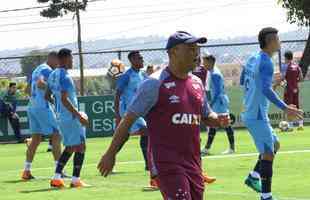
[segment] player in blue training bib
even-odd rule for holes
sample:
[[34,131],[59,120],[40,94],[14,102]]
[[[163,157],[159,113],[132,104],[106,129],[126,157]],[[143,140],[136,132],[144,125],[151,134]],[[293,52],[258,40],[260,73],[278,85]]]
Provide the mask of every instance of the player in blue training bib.
[[58,56],[60,67],[53,71],[48,80],[48,84],[49,90],[47,96],[48,96],[52,93],[55,98],[55,104],[60,130],[62,135],[65,148],[58,162],[53,179],[50,181],[51,186],[59,188],[64,187],[64,181],[61,176],[61,173],[63,169],[74,152],[73,173],[71,187],[83,187],[88,185],[80,180],[80,174],[85,155],[86,143],[85,145],[86,137],[86,132],[85,128],[88,124],[88,119],[86,114],[78,111],[78,104],[76,90],[74,83],[67,70],[72,68],[72,57],[71,50],[67,49],[62,49],[58,52]]
[[261,49],[260,52],[250,57],[245,66],[242,72],[240,82],[243,87],[244,98],[243,102],[244,110],[242,114],[242,119],[245,125],[248,129],[253,139],[260,156],[253,170],[246,179],[245,184],[257,192],[261,193],[261,200],[275,200],[272,195],[271,190],[271,186],[273,170],[273,162],[275,154],[279,149],[279,141],[271,126],[268,116],[270,101],[280,109],[292,116],[296,116],[298,118],[302,118],[302,111],[299,111],[296,107],[287,105],[283,101],[279,99],[278,95],[272,90],[274,70],[274,65],[272,61],[272,56],[280,49],[280,43],[277,29],[268,27],[261,30],[258,37]]
[[[210,75],[210,82],[209,80],[211,96],[211,101],[210,105],[213,111],[219,114],[225,115],[229,115],[229,99],[227,94],[226,93],[225,89],[224,78],[220,70],[215,66],[216,60],[216,58],[212,55],[204,55],[203,58],[204,65],[208,71]],[[231,154],[235,153],[235,144],[234,131],[231,125],[227,126],[229,127],[225,127],[225,129],[229,143],[229,149],[222,153],[225,154]],[[210,127],[208,134],[208,139],[205,147],[201,152],[203,156],[208,155],[210,154],[210,150],[215,137],[216,136],[217,128]]]
[[[146,79],[147,75],[140,70],[143,68],[143,58],[139,51],[133,51],[128,54],[128,58],[131,64],[131,68],[129,69],[117,79],[116,86],[116,91],[117,91],[115,99],[115,111],[116,115],[117,123],[118,124],[121,118],[126,114],[128,107],[142,82]],[[141,135],[140,142],[140,147],[144,157],[145,163],[145,168],[148,169],[147,158],[147,140],[148,142],[146,131],[147,126],[145,120],[140,116],[131,127],[128,136],[131,134],[137,134]]]
[[46,100],[45,95],[46,90],[47,86],[47,81],[50,75],[54,68],[58,67],[58,60],[56,52],[52,52],[48,54],[48,58],[47,63],[42,64],[36,67],[31,76],[29,81],[30,87],[30,100],[27,112],[29,122],[30,130],[32,136],[31,141],[27,149],[25,166],[23,174],[21,179],[28,180],[34,178],[31,173],[31,166],[36,150],[42,139],[42,136],[50,136],[53,148],[52,152],[56,163],[60,157],[61,151],[60,140],[61,138],[59,134],[58,127],[55,114],[51,106],[50,102]]

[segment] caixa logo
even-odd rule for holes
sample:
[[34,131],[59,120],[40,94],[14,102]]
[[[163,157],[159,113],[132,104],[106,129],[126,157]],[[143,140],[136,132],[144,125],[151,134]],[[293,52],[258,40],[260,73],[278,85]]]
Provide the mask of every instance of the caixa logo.
[[175,113],[174,115],[173,113],[172,119],[172,123],[178,125],[185,125],[183,124],[192,125],[200,125],[201,117],[201,115],[192,114],[184,113]]

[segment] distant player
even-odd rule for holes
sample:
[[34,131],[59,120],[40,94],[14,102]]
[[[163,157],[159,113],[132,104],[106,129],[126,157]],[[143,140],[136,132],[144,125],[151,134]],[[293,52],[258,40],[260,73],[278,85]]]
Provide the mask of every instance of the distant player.
[[272,89],[274,70],[274,65],[271,58],[280,49],[280,43],[278,35],[278,30],[274,28],[264,28],[259,33],[258,38],[260,45],[261,51],[249,59],[242,72],[240,83],[243,87],[244,93],[244,111],[242,114],[242,119],[249,131],[255,143],[257,149],[260,155],[255,167],[244,183],[257,192],[261,193],[261,200],[275,200],[272,195],[271,190],[273,171],[273,163],[274,157],[279,148],[279,140],[272,128],[268,116],[269,106],[271,102],[290,116],[293,116],[301,119],[303,113],[293,106],[285,104]]
[[[209,85],[210,83],[211,101],[210,105],[212,109],[212,110],[218,114],[223,115],[229,115],[229,99],[227,93],[226,95],[225,87],[224,78],[220,70],[216,67],[215,62],[216,64],[216,58],[212,55],[204,55],[203,58],[203,65],[210,74],[210,78]],[[229,143],[229,149],[222,153],[225,154],[231,154],[235,153],[235,144],[234,131],[231,125],[227,126],[229,127],[225,127]],[[205,147],[202,151],[202,155],[208,155],[210,154],[210,150],[216,134],[217,130],[216,128],[212,127],[209,130],[207,143]]]
[[31,93],[29,106],[27,111],[30,128],[32,135],[29,146],[27,146],[26,158],[24,170],[22,177],[23,180],[29,180],[34,178],[31,173],[32,162],[34,158],[37,148],[41,141],[43,136],[50,136],[53,147],[53,154],[56,165],[61,153],[61,148],[60,141],[61,139],[56,121],[56,117],[51,105],[45,98],[45,94],[47,87],[47,81],[54,67],[55,69],[58,65],[58,60],[56,52],[52,52],[48,54],[47,63],[40,65],[32,72],[30,93]]
[[169,37],[166,48],[168,52],[169,60],[169,66],[161,71],[155,73],[141,85],[136,95],[129,106],[128,111],[122,120],[115,132],[113,140],[110,146],[99,162],[98,168],[102,175],[107,176],[112,170],[115,164],[115,158],[119,149],[126,141],[128,130],[138,117],[146,117],[148,126],[150,141],[155,167],[158,171],[159,185],[160,190],[165,200],[202,200],[204,191],[204,183],[202,174],[200,152],[200,121],[219,125],[220,123],[216,114],[210,110],[204,93],[204,89],[201,80],[189,73],[196,67],[199,52],[197,43],[205,43],[207,38],[197,38],[186,32],[179,31]]
[[[285,74],[284,79],[286,82],[286,86],[284,94],[284,100],[286,104],[290,105],[290,104],[294,105],[298,108],[300,108],[299,101],[299,87],[298,83],[303,80],[302,72],[300,68],[297,64],[293,62],[293,53],[290,51],[286,51],[284,57],[285,55],[285,60],[286,70]],[[298,126],[299,124],[298,130],[303,130],[303,120],[299,120],[298,122],[297,120]],[[296,122],[295,121],[291,121],[290,124],[291,129]]]
[[[116,84],[115,108],[117,123],[118,124],[121,118],[125,116],[125,115],[128,110],[128,106],[136,93],[138,88],[145,79],[147,75],[141,70],[144,66],[143,58],[139,51],[131,51],[128,55],[128,59],[132,67],[129,69],[117,79]],[[145,162],[145,169],[149,171],[147,156],[147,149],[148,143],[147,132],[147,128],[145,120],[141,117],[136,120],[136,121],[129,130],[128,135],[133,134],[137,134],[141,135],[140,140],[140,146]]]
[[80,173],[82,168],[85,155],[86,143],[86,132],[85,128],[88,124],[88,120],[86,116],[78,111],[78,104],[76,90],[74,83],[67,70],[72,68],[72,57],[71,50],[67,49],[62,49],[58,52],[58,56],[60,67],[53,71],[48,80],[49,89],[46,96],[50,96],[51,92],[54,96],[56,105],[56,111],[58,116],[60,130],[63,137],[63,143],[65,147],[58,162],[53,179],[49,182],[52,187],[61,188],[65,186],[64,180],[62,179],[61,174],[65,166],[74,152],[73,165],[73,173],[70,187],[80,187],[89,186],[80,180]]

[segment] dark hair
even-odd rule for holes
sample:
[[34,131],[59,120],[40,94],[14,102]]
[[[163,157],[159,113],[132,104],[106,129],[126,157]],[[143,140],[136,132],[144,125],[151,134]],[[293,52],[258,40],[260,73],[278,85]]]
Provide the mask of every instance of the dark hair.
[[277,34],[278,32],[279,31],[275,28],[271,27],[268,27],[264,28],[259,32],[258,39],[260,46],[261,49],[265,48],[267,46],[267,42],[266,38],[271,34]]
[[208,56],[203,57],[209,61],[213,62],[214,64],[216,61],[216,60],[215,56],[211,55],[206,55]]
[[289,60],[293,60],[293,52],[291,51],[286,51],[284,55],[285,58]]
[[16,82],[10,82],[9,85],[9,87],[12,87],[17,85]]
[[134,55],[141,53],[138,51],[131,51],[128,55],[128,60],[131,60],[133,56],[136,56]]
[[48,53],[48,57],[57,57],[58,55],[56,51],[52,51]]
[[70,49],[64,48],[62,50],[61,48],[57,54],[57,57],[60,59],[65,58],[71,56],[72,56],[72,51]]
[[149,65],[148,64],[147,69],[153,69],[154,67],[154,65]]

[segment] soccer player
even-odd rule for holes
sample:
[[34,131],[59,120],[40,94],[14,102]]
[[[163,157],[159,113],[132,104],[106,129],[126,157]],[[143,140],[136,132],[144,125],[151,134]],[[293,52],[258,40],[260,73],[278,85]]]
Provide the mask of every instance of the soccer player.
[[[128,70],[117,79],[116,84],[115,107],[115,109],[117,124],[119,123],[122,117],[124,117],[128,109],[128,106],[132,100],[134,95],[135,95],[138,88],[147,75],[140,70],[144,67],[143,62],[143,58],[139,51],[131,51],[128,55],[128,59],[131,64],[131,68]],[[145,163],[145,170],[149,170],[147,157],[148,141],[146,129],[147,129],[146,123],[144,119],[141,117],[136,120],[136,121],[131,127],[128,133],[128,138],[130,134],[137,134],[141,135],[140,140],[140,147],[143,154],[144,159]]]
[[138,117],[146,116],[149,134],[155,166],[158,172],[159,186],[161,192],[165,200],[193,200],[203,200],[204,184],[201,167],[200,148],[200,121],[210,124],[226,124],[219,121],[216,114],[211,111],[206,100],[203,86],[199,78],[189,73],[196,67],[199,56],[199,52],[197,43],[206,43],[206,38],[197,38],[186,32],[179,31],[169,37],[166,48],[169,56],[169,66],[162,70],[154,73],[151,78],[142,83],[136,95],[129,106],[127,113],[122,120],[115,132],[113,140],[110,146],[99,162],[98,168],[102,175],[107,176],[112,170],[115,164],[115,158],[119,149],[126,141],[128,130]]
[[271,127],[268,115],[270,101],[290,116],[293,116],[301,119],[303,112],[299,110],[294,106],[285,104],[272,89],[274,69],[274,65],[271,58],[280,49],[280,43],[278,35],[278,30],[274,28],[269,27],[263,29],[259,32],[258,39],[260,45],[261,51],[250,58],[247,63],[242,72],[240,82],[243,87],[244,94],[244,98],[243,102],[244,106],[244,111],[242,114],[242,119],[245,125],[248,129],[255,143],[257,149],[260,155],[254,169],[246,179],[245,184],[257,192],[261,193],[261,200],[276,200],[272,195],[271,190],[273,171],[273,163],[274,157],[280,146],[278,138]]
[[52,72],[48,80],[48,85],[49,89],[46,95],[50,96],[51,92],[54,95],[57,115],[59,116],[59,125],[61,133],[63,137],[63,143],[65,147],[64,151],[63,151],[56,167],[54,178],[50,182],[50,186],[60,188],[65,187],[65,183],[61,176],[61,172],[74,152],[73,165],[73,175],[70,187],[80,187],[89,186],[79,179],[85,155],[86,143],[85,145],[86,137],[85,128],[88,124],[88,120],[86,116],[78,111],[78,104],[75,85],[67,70],[72,68],[72,57],[71,50],[63,48],[59,51],[57,56],[58,56],[60,67]]
[[[224,78],[220,70],[215,66],[216,60],[216,58],[212,55],[204,55],[203,58],[203,65],[210,74],[210,81],[211,101],[210,105],[213,111],[219,114],[225,115],[229,115],[229,99],[225,91]],[[231,154],[235,153],[235,144],[234,131],[231,125],[227,126],[229,127],[225,127],[229,143],[229,149],[222,153],[225,154]],[[217,130],[216,128],[212,127],[209,130],[207,143],[205,147],[202,151],[202,155],[208,155],[210,154],[210,150],[216,134]]]
[[[285,76],[284,78],[286,82],[286,86],[284,94],[284,100],[287,105],[292,104],[296,106],[298,108],[300,107],[299,102],[299,87],[298,83],[303,80],[302,72],[299,66],[293,62],[293,54],[290,50],[284,53],[285,59],[285,65],[287,65]],[[303,130],[303,120],[296,121],[299,125],[298,130]],[[293,128],[294,122],[294,121],[289,122],[291,128]]]
[[56,165],[61,153],[61,148],[60,141],[61,139],[56,121],[56,117],[51,105],[45,98],[45,94],[47,87],[47,81],[50,75],[54,68],[58,66],[58,60],[56,52],[50,52],[48,55],[47,63],[42,64],[37,67],[33,72],[31,78],[31,84],[30,93],[31,93],[29,105],[27,112],[30,128],[32,135],[29,146],[27,146],[26,158],[24,170],[22,176],[22,180],[29,180],[34,178],[31,173],[32,162],[34,158],[37,148],[42,140],[42,136],[50,136],[52,142],[53,148],[53,154]]

